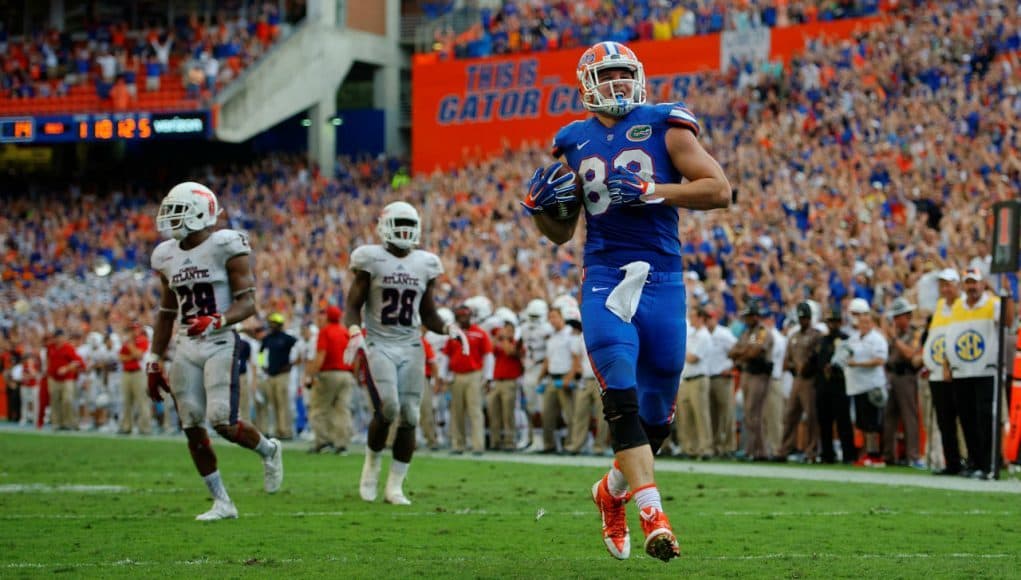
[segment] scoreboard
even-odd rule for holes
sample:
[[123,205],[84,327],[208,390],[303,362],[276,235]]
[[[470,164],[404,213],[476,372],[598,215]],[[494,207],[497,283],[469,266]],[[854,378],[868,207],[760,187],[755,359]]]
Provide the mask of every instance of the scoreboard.
[[137,141],[191,138],[210,138],[212,134],[211,116],[208,111],[154,113],[140,112],[101,114],[82,114],[47,116],[0,117],[0,143],[68,143],[88,141]]

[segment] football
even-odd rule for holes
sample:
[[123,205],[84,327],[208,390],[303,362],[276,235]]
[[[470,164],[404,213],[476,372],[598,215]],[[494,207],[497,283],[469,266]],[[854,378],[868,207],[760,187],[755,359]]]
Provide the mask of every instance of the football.
[[[567,202],[558,202],[554,212],[550,214],[554,219],[561,220],[567,220],[572,219],[579,213],[583,199],[583,190],[581,178],[576,174],[574,174],[575,194],[571,201]],[[554,177],[557,178],[569,173],[575,173],[566,165],[564,165],[557,170]]]

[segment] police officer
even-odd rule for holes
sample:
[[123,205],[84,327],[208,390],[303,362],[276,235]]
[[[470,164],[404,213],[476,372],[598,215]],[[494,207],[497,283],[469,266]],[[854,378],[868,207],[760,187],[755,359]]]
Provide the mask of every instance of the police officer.
[[761,319],[765,314],[762,304],[757,300],[750,300],[742,313],[746,328],[729,354],[731,358],[740,368],[742,372],[740,380],[744,398],[744,418],[747,436],[746,449],[746,458],[753,460],[768,460],[763,428],[763,417],[766,400],[769,394],[772,365],[770,358],[773,345],[773,339],[769,329],[762,324]]
[[918,384],[917,369],[912,361],[921,351],[921,329],[914,327],[911,323],[911,313],[915,310],[915,306],[903,298],[898,297],[892,304],[888,315],[892,322],[886,320],[883,329],[891,348],[886,368],[890,391],[889,400],[885,408],[883,442],[884,460],[889,464],[896,463],[896,435],[898,424],[903,421],[907,461],[910,466],[919,469],[925,469],[925,464],[920,458],[918,412]]
[[850,418],[850,401],[846,394],[844,374],[841,367],[831,363],[836,350],[849,336],[840,329],[843,323],[841,309],[834,308],[826,315],[825,322],[828,328],[828,333],[820,338],[818,354],[821,370],[815,377],[816,399],[816,409],[820,432],[820,458],[823,463],[834,463],[836,459],[832,437],[834,421],[836,424],[843,455],[842,462],[849,465],[856,461],[856,450],[854,444],[854,436]]
[[797,432],[803,415],[807,416],[808,436],[804,451],[806,463],[815,463],[819,436],[819,429],[816,415],[815,384],[820,368],[818,356],[822,333],[812,325],[812,313],[810,305],[806,302],[800,302],[796,308],[799,327],[789,338],[783,365],[784,369],[793,374],[793,384],[784,415],[784,428],[782,444],[778,459],[783,460],[797,448]]

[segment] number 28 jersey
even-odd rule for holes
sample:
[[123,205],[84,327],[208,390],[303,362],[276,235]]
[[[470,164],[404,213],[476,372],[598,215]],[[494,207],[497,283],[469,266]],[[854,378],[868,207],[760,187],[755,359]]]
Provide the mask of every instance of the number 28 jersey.
[[351,255],[351,270],[368,272],[371,278],[370,287],[365,306],[364,321],[368,339],[395,345],[411,345],[420,344],[421,338],[419,327],[421,323],[419,311],[421,300],[429,282],[443,273],[442,265],[437,255],[421,250],[413,250],[405,257],[398,257],[380,245],[366,245],[356,248]]
[[614,170],[621,169],[640,175],[643,179],[657,183],[680,183],[682,177],[676,169],[666,148],[665,137],[668,130],[675,127],[689,130],[698,137],[700,130],[697,118],[681,103],[638,106],[608,129],[594,117],[566,125],[556,134],[553,145],[553,157],[565,157],[568,166],[578,174],[583,188],[587,227],[584,260],[586,266],[598,265],[617,268],[636,260],[648,261],[656,271],[681,271],[681,246],[678,233],[679,210],[664,204],[623,207],[610,205],[607,179]]
[[181,249],[178,240],[166,240],[157,246],[151,257],[151,267],[165,276],[177,298],[179,309],[178,324],[183,329],[189,326],[196,317],[226,312],[233,300],[226,264],[232,257],[249,254],[251,250],[247,235],[234,230],[222,229],[213,232],[207,239],[197,246],[188,250]]

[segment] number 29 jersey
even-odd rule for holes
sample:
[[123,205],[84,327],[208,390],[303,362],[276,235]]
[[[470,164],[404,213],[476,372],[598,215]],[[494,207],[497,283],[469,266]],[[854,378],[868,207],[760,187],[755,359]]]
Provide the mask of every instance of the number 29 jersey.
[[681,248],[678,231],[678,209],[664,204],[626,207],[611,206],[606,180],[615,169],[627,170],[655,183],[679,183],[682,177],[676,169],[665,145],[666,131],[675,127],[689,130],[698,137],[700,130],[697,119],[681,102],[638,106],[609,129],[594,117],[570,123],[559,130],[554,139],[552,156],[565,158],[568,166],[578,174],[583,189],[587,225],[584,262],[586,266],[598,265],[617,268],[636,260],[648,261],[656,271],[682,271]]
[[365,305],[364,322],[369,342],[374,340],[393,345],[417,345],[421,341],[419,308],[428,283],[443,273],[442,265],[437,255],[421,250],[412,250],[407,256],[399,257],[391,253],[383,245],[363,245],[354,250],[351,255],[351,270],[368,272],[371,279],[369,291]]
[[[197,246],[188,250],[181,249],[178,240],[166,240],[157,246],[151,257],[151,267],[165,276],[177,298],[179,310],[178,324],[183,329],[189,326],[195,317],[225,312],[233,302],[226,265],[232,257],[250,254],[251,250],[247,235],[236,230],[222,229],[213,232],[207,239]],[[230,330],[225,328],[220,331]]]

